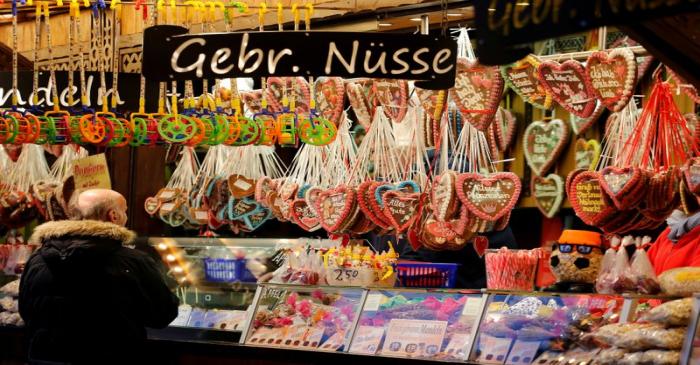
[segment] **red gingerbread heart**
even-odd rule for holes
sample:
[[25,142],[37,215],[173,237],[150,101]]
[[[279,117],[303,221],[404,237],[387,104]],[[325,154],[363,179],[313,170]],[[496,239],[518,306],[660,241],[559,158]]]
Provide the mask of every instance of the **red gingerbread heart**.
[[382,106],[386,116],[396,123],[401,123],[405,117],[408,107],[408,84],[406,80],[379,79],[374,81],[373,89],[377,99],[378,104]]
[[606,167],[599,174],[600,182],[601,186],[610,198],[618,210],[627,210],[631,208],[644,198],[645,194],[641,193],[640,188],[645,189],[645,179],[641,169],[630,167],[626,168]]
[[267,194],[272,191],[274,191],[277,187],[276,182],[272,179],[268,177],[261,177],[256,183],[255,196],[255,200],[259,203],[265,206],[268,206],[267,199]]
[[453,171],[447,171],[436,177],[431,190],[431,206],[436,220],[443,222],[448,221],[454,214],[457,210],[458,206],[458,201],[456,193],[456,182],[457,174]]
[[696,194],[700,194],[700,157],[694,157],[687,161],[683,168],[684,178],[685,184],[690,192]]
[[347,222],[353,212],[356,201],[355,191],[346,186],[340,186],[320,193],[315,210],[319,213],[321,224],[326,231],[330,233],[334,233],[340,230]]
[[457,182],[457,192],[459,197],[462,202],[469,210],[474,215],[485,220],[491,221],[495,221],[504,216],[512,209],[518,200],[521,188],[521,184],[517,175],[509,172],[503,172],[491,175],[487,177],[476,173],[468,173],[459,175]]
[[373,83],[369,81],[349,82],[346,85],[346,91],[349,101],[355,112],[358,123],[367,131],[368,131],[374,115],[375,107],[374,103],[375,101]]
[[614,205],[610,202],[604,190],[601,186],[598,173],[590,171],[581,171],[576,174],[570,186],[569,199],[577,215],[585,223],[592,226],[597,226],[604,223],[618,212]]
[[[597,102],[596,107],[593,113],[589,117],[585,118],[581,118],[574,115],[570,113],[569,121],[573,131],[576,136],[582,134],[590,128],[599,120],[603,113],[606,109],[601,102]],[[611,117],[616,116],[617,118],[617,114],[612,113]]]
[[315,211],[309,205],[305,199],[301,199],[297,198],[292,202],[291,207],[291,215],[297,225],[303,229],[310,232],[317,230],[321,227],[320,220]]
[[599,100],[610,110],[614,112],[622,110],[628,103],[633,93],[636,82],[637,68],[635,57],[633,52],[626,48],[617,48],[607,52],[595,52],[590,55],[586,63],[586,74],[589,85],[594,91]]
[[538,73],[543,86],[551,93],[555,101],[571,113],[579,117],[584,118],[588,117],[594,112],[596,105],[596,101],[594,93],[587,81],[585,70],[579,62],[574,60],[569,60],[561,64],[553,61],[548,61],[541,63],[538,69]]
[[496,141],[500,150],[505,151],[512,143],[514,139],[516,128],[516,120],[512,112],[504,108],[499,108],[492,123],[493,130]]
[[270,111],[280,114],[284,109],[284,99],[286,93],[287,103],[287,107],[290,108],[293,101],[295,108],[294,112],[301,114],[308,114],[310,103],[310,90],[308,82],[304,77],[268,77],[267,82],[266,95]]
[[463,117],[476,128],[482,132],[486,132],[494,117],[502,96],[504,83],[499,68],[494,66],[484,66],[480,64],[476,60],[458,59],[457,74],[454,87],[450,92],[451,99],[457,104]]
[[554,164],[559,156],[566,146],[568,141],[569,133],[566,123],[559,119],[555,119],[547,122],[541,121],[532,122],[525,130],[523,141],[525,158],[527,163],[536,175],[541,176],[545,174]]
[[506,84],[527,102],[538,108],[547,110],[551,108],[552,97],[540,83],[537,71],[541,61],[537,56],[529,55],[521,60],[509,65],[501,67],[501,72]]
[[407,230],[416,220],[419,216],[421,207],[420,203],[421,195],[418,193],[410,193],[394,190],[384,192],[383,197],[384,206],[383,208],[384,214],[389,220],[398,233],[401,233]]
[[315,82],[314,89],[314,95],[316,103],[316,110],[320,112],[322,116],[334,123],[336,125],[340,124],[343,113],[343,109],[345,92],[345,87],[342,78],[336,77],[321,77]]

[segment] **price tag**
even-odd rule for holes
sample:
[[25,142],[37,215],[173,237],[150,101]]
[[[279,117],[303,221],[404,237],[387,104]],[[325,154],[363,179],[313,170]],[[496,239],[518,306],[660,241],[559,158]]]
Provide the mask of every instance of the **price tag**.
[[462,315],[465,316],[474,316],[478,315],[481,309],[482,303],[482,297],[467,297],[463,310]]
[[511,346],[513,340],[506,338],[497,338],[485,335],[481,335],[479,345],[480,354],[476,362],[487,364],[504,364]]
[[340,268],[338,269],[334,269],[333,272],[333,276],[334,274],[336,280],[339,281],[352,281],[357,278],[359,274],[359,270],[353,269]]
[[512,350],[511,350],[506,363],[508,365],[530,365],[534,360],[541,343],[539,341],[531,342],[517,340],[513,346]]
[[401,357],[432,358],[438,356],[441,349],[448,322],[447,321],[423,320],[392,319],[389,323],[385,340],[381,350],[381,354],[385,355]]
[[367,296],[366,301],[364,307],[364,311],[378,311],[381,304],[385,298],[386,297],[382,294],[376,293],[372,293]]
[[243,190],[247,190],[251,188],[252,186],[251,184],[241,179],[237,180],[236,181],[233,185],[237,188]]

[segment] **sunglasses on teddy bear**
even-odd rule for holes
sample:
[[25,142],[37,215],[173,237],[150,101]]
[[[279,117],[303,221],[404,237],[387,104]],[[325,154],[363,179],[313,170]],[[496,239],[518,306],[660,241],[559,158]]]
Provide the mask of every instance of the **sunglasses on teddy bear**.
[[564,244],[555,244],[553,249],[558,249],[562,253],[571,253],[575,250],[580,254],[589,254],[595,249],[600,249],[600,247],[586,245]]

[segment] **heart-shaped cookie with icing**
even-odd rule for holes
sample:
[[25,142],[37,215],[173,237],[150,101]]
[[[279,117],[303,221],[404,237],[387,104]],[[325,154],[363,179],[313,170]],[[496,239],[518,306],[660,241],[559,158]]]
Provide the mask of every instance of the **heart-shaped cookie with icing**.
[[578,217],[585,223],[592,226],[597,226],[603,223],[618,212],[618,211],[609,199],[601,185],[598,173],[590,171],[577,172],[570,184],[569,193],[569,199]]
[[309,205],[305,199],[296,198],[291,204],[291,216],[296,224],[303,229],[310,232],[314,231],[321,228],[320,220],[313,209]]
[[310,98],[310,90],[308,82],[304,77],[268,77],[267,82],[266,95],[270,111],[279,113],[284,111],[284,99],[286,93],[287,103],[290,108],[293,101],[295,108],[294,112],[304,114],[309,114]]
[[336,77],[321,77],[316,80],[314,88],[314,93],[316,104],[316,110],[320,112],[321,115],[332,122],[336,125],[339,125],[342,117],[345,93],[345,86],[342,78]]
[[297,193],[299,186],[298,184],[292,181],[288,180],[283,182],[279,188],[278,192],[280,197],[285,200],[292,200],[295,196]]
[[345,86],[347,97],[355,113],[358,122],[366,131],[369,130],[374,114],[375,106],[374,90],[372,86],[372,81],[368,80],[367,81],[351,82],[347,82]]
[[360,184],[357,189],[357,198],[361,211],[366,215],[376,224],[380,227],[386,229],[391,226],[384,214],[382,209],[378,205],[376,201],[375,194],[378,187],[383,184],[371,180],[367,180]]
[[538,73],[540,81],[547,91],[552,94],[553,99],[569,112],[579,117],[584,118],[588,117],[594,112],[596,105],[596,100],[594,92],[587,81],[585,70],[579,61],[569,60],[561,64],[553,61],[548,61],[542,62],[538,68]]
[[431,189],[431,206],[436,220],[442,222],[448,221],[455,213],[458,207],[458,199],[456,193],[456,180],[457,176],[456,172],[448,170],[436,177]]
[[277,186],[276,181],[268,177],[262,177],[256,182],[255,199],[257,202],[265,206],[268,206],[267,196],[269,192],[276,190]]
[[454,87],[450,91],[450,97],[455,102],[464,118],[477,129],[483,132],[486,132],[494,117],[502,96],[504,83],[502,76],[498,67],[492,66],[484,66],[480,64],[475,60],[469,60],[462,58],[458,59],[457,74]]
[[249,230],[253,231],[263,225],[266,221],[270,219],[272,215],[270,210],[264,208],[259,211],[251,215],[249,215],[243,218],[245,225]]
[[646,189],[644,175],[641,169],[630,167],[624,168],[610,167],[606,167],[599,173],[601,186],[610,198],[617,209],[622,210],[627,210],[631,208],[644,198],[644,194],[639,189]]
[[398,233],[405,232],[416,220],[419,216],[420,212],[420,193],[407,193],[395,190],[385,191],[383,195],[383,211],[385,216],[386,216]]
[[406,80],[377,79],[378,80],[374,80],[373,86],[378,105],[382,105],[385,115],[395,123],[401,123],[405,117],[408,107],[408,84]]
[[486,176],[475,173],[470,173],[460,174],[457,179],[457,193],[462,203],[468,208],[470,213],[485,220],[493,221],[497,220],[507,214],[514,206],[518,200],[521,188],[521,184],[517,175],[509,172],[502,172]]
[[514,139],[516,128],[516,120],[512,112],[504,108],[499,108],[495,116],[495,118],[492,124],[493,131],[498,147],[501,151],[505,151],[512,143]]
[[[590,128],[599,120],[603,113],[606,109],[600,101],[596,101],[596,106],[594,112],[589,117],[585,118],[581,118],[573,114],[569,114],[569,121],[572,129],[575,135],[579,135],[582,134]],[[610,116],[616,115],[615,113]]]
[[228,213],[230,220],[242,219],[248,216],[256,213],[264,208],[259,205],[255,200],[248,198],[236,200],[230,208]]
[[309,188],[304,192],[304,198],[308,204],[311,210],[318,216],[320,214],[316,210],[318,199],[320,195],[324,190],[320,187],[317,186],[313,186]]
[[541,109],[550,109],[552,105],[552,96],[539,81],[538,68],[542,61],[536,55],[528,55],[525,58],[510,65],[500,67],[502,76],[507,86],[517,93],[524,100],[534,106]]
[[575,169],[595,170],[596,167],[600,158],[601,151],[601,147],[598,141],[594,139],[588,140],[581,138],[576,140],[575,149]]
[[319,214],[321,224],[326,231],[330,233],[334,233],[339,231],[347,221],[354,208],[356,196],[355,191],[342,185],[335,188],[321,192],[318,198],[316,210]]
[[525,157],[528,165],[536,175],[543,176],[554,164],[566,145],[568,140],[569,134],[566,123],[559,119],[555,119],[547,122],[541,121],[533,122],[526,128],[523,139]]
[[237,174],[233,174],[228,177],[228,187],[232,196],[237,199],[242,199],[246,197],[253,196],[256,191],[256,180],[248,178],[242,175]]
[[636,84],[637,66],[634,53],[626,48],[617,48],[607,52],[600,51],[592,53],[587,60],[585,69],[586,71],[587,81],[600,101],[610,110],[614,112],[622,110],[628,103],[633,93]]
[[559,175],[551,174],[545,177],[533,176],[531,187],[531,194],[534,198],[538,208],[546,217],[550,218],[554,217],[559,210],[563,201],[564,195],[564,181]]
[[262,112],[262,90],[252,90],[254,91],[244,92],[240,94],[241,100],[244,104],[246,108],[250,113],[255,114]]

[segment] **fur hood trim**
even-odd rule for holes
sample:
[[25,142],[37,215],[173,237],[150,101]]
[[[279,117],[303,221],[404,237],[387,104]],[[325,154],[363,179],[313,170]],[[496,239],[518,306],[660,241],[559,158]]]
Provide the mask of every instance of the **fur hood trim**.
[[92,220],[65,220],[61,221],[54,221],[45,223],[37,226],[29,240],[29,243],[40,244],[49,239],[74,236],[91,237],[97,237],[111,239],[121,241],[123,245],[128,245],[132,243],[136,237],[135,233],[121,226],[116,225],[112,223]]

